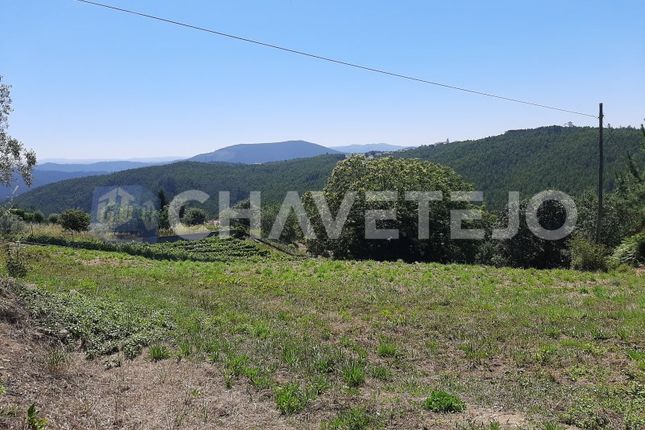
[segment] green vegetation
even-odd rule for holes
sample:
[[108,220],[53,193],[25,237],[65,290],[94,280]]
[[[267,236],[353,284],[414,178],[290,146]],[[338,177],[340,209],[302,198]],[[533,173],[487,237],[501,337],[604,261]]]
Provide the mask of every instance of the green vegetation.
[[[450,237],[450,209],[467,208],[463,202],[450,202],[451,191],[467,191],[473,188],[451,169],[428,162],[417,160],[396,159],[388,157],[372,159],[362,156],[353,156],[337,164],[323,192],[330,214],[335,218],[347,196],[347,192],[356,192],[355,199],[339,238],[330,237],[324,226],[321,214],[313,196],[309,193],[305,199],[305,205],[316,233],[316,238],[306,242],[310,252],[320,255],[332,255],[336,258],[349,259],[402,259],[408,261],[472,261],[476,252],[476,245],[470,240],[453,241],[447,244],[446,238]],[[373,240],[366,237],[366,210],[385,209],[395,210],[396,220],[380,223],[379,228],[395,228],[399,230],[397,240]],[[419,202],[406,197],[406,192],[413,191],[437,191],[442,193],[443,199],[430,202],[427,238],[419,238]],[[369,201],[365,193],[370,191],[393,191],[398,193],[391,202]]]
[[465,408],[465,403],[457,397],[442,391],[432,391],[429,396],[424,402],[424,408],[434,412],[447,413],[462,412]]
[[[403,415],[416,428],[434,415],[433,408],[459,409],[464,404],[476,411],[503,410],[523,416],[537,428],[552,418],[586,429],[640,428],[645,421],[643,342],[642,334],[644,294],[641,275],[631,269],[594,273],[563,270],[514,269],[448,264],[277,258],[229,258],[224,261],[157,260],[116,252],[48,245],[25,247],[31,265],[25,281],[37,287],[14,287],[37,322],[70,346],[82,344],[89,356],[119,352],[131,357],[143,349],[164,345],[164,355],[210,362],[221,370],[223,387],[243,383],[273,398],[276,409],[295,420],[321,412],[326,428],[395,428]],[[448,418],[459,424],[468,417],[457,414]],[[423,409],[428,398],[430,410]]]
[[278,409],[282,414],[289,415],[302,411],[306,407],[308,400],[306,395],[297,383],[291,383],[276,389],[276,402]]
[[167,260],[213,261],[227,261],[231,259],[240,258],[268,257],[271,253],[259,244],[232,238],[222,239],[214,237],[193,241],[164,242],[155,244],[149,244],[138,242],[113,242],[92,238],[82,237],[78,238],[50,235],[37,234],[24,237],[26,242],[40,244],[49,244],[77,248],[121,252],[132,255],[139,255],[150,259]]
[[323,427],[324,430],[364,430],[372,427],[378,421],[373,417],[364,408],[358,407],[354,407],[343,411],[335,418],[325,425]]
[[40,413],[36,407],[35,404],[31,404],[27,411],[27,425],[29,430],[45,430],[47,426],[48,421],[45,419],[40,417]]
[[[486,202],[493,209],[502,209],[507,202],[508,191],[520,191],[522,200],[546,189],[556,189],[576,196],[587,190],[593,190],[597,180],[597,149],[598,129],[589,127],[567,127],[552,126],[533,129],[508,131],[504,134],[471,141],[455,142],[420,147],[393,153],[396,157],[424,159],[450,167],[485,193]],[[630,153],[635,165],[642,168],[645,163],[644,154],[638,154],[641,137],[640,129],[628,128],[611,129],[607,134],[612,143],[605,148],[606,186],[608,191],[617,187],[617,178],[628,166]]]
[[218,163],[181,162],[168,165],[148,167],[117,172],[112,174],[71,179],[40,187],[16,197],[14,201],[16,206],[26,208],[36,208],[47,214],[61,212],[69,208],[79,208],[87,212],[91,211],[92,193],[96,187],[138,184],[153,192],[163,190],[168,201],[182,191],[197,189],[208,193],[210,197],[201,208],[212,214],[218,213],[218,191],[231,191],[231,205],[249,198],[249,191],[262,191],[262,201],[268,203],[281,202],[287,190],[305,191],[321,189],[335,165],[345,155],[323,155],[317,157],[256,165],[249,165]]
[[[562,127],[552,126],[526,130],[513,130],[500,135],[477,140],[427,146],[391,153],[394,157],[423,159],[453,168],[477,189],[485,192],[485,199],[490,208],[501,210],[507,203],[507,191],[520,191],[523,199],[546,189],[557,189],[575,195],[594,188],[596,183],[596,155],[597,129],[586,127]],[[336,163],[343,159],[344,155],[323,155],[316,157],[256,165],[213,164],[190,162],[128,170],[108,175],[72,179],[38,188],[17,197],[16,204],[21,207],[41,209],[44,213],[60,212],[71,207],[77,207],[89,212],[93,188],[100,186],[139,184],[153,191],[163,189],[170,200],[177,193],[190,189],[200,189],[211,195],[204,208],[210,213],[217,213],[217,190],[231,190],[232,204],[247,198],[250,190],[262,190],[264,201],[276,203],[282,200],[286,191],[295,190],[302,192],[322,189]],[[609,133],[612,144],[607,146],[605,153],[607,190],[619,189],[621,174],[629,165],[630,156],[636,168],[642,168],[644,162],[642,154],[638,154],[641,136],[639,130],[632,128],[617,128]]]
[[194,207],[192,208],[188,208],[182,219],[183,223],[190,226],[202,225],[206,220],[207,216],[205,211],[199,208]]
[[0,158],[2,161],[0,164],[0,184],[5,186],[10,185],[15,178],[14,173],[18,173],[27,186],[30,186],[32,181],[32,170],[36,163],[36,154],[31,150],[26,149],[22,143],[8,134],[8,117],[12,110],[12,101],[10,93],[11,86],[2,83],[2,77],[0,74]]
[[62,227],[66,230],[77,232],[87,231],[89,228],[91,220],[90,215],[81,210],[75,209],[69,209],[61,213],[59,218],[59,222]]
[[49,332],[61,337],[64,341],[81,340],[88,356],[93,357],[123,351],[127,357],[133,357],[139,353],[141,348],[164,336],[173,326],[164,312],[124,304],[106,299],[88,297],[75,291],[63,292],[48,292],[40,289],[16,288],[16,292],[24,302],[29,311]]
[[168,349],[165,345],[156,344],[149,347],[149,356],[152,361],[157,361],[164,360],[170,358],[170,353]]

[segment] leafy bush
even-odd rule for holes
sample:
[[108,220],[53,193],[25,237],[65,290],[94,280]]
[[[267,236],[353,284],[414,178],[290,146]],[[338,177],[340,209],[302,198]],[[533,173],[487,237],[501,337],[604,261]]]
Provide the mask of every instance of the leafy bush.
[[16,234],[21,232],[25,230],[25,225],[22,219],[10,211],[0,209],[0,234],[4,236]]
[[7,272],[11,277],[18,278],[22,278],[26,276],[28,270],[25,258],[20,251],[20,246],[19,244],[16,246],[6,245],[5,249],[6,257],[6,266]]
[[56,213],[53,213],[49,215],[47,219],[49,223],[54,224],[58,224],[59,222],[60,215]]
[[78,232],[87,231],[89,228],[91,220],[90,215],[81,210],[75,209],[67,210],[60,215],[60,223],[62,227],[66,230]]
[[462,412],[465,408],[465,403],[457,397],[442,391],[433,391],[430,395],[424,402],[424,408],[431,411],[443,413]]
[[206,221],[206,214],[204,210],[199,208],[190,208],[185,211],[182,220],[183,223],[190,226],[201,225]]
[[580,235],[576,235],[571,242],[570,248],[571,256],[571,267],[576,270],[593,271],[607,271],[607,249],[604,245],[595,243]]
[[45,218],[43,213],[40,211],[34,211],[32,217],[33,222],[40,223],[44,222]]
[[[543,269],[549,268],[566,267],[570,266],[570,256],[568,248],[570,237],[566,237],[558,240],[547,240],[537,237],[529,228],[524,215],[528,204],[528,200],[521,202],[518,209],[520,214],[520,222],[519,229],[516,235],[510,239],[501,241],[496,244],[496,252],[490,253],[491,261],[488,262],[496,266],[506,265],[527,268],[531,267]],[[552,230],[561,227],[565,220],[566,214],[564,207],[559,203],[552,201],[546,201],[537,209],[537,218],[544,229]],[[497,228],[503,228],[508,225],[508,219],[509,209],[515,209],[507,207],[500,219]]]
[[634,235],[623,240],[623,241],[614,251],[610,258],[610,262],[614,265],[626,264],[633,266],[637,266],[645,264],[645,232],[641,232],[641,233]]

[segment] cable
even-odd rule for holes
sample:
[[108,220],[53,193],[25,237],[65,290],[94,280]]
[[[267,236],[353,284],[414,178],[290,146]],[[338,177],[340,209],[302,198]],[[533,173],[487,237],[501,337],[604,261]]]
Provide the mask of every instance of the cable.
[[167,23],[220,36],[282,51],[354,68],[408,80],[441,87],[464,92],[532,106],[574,114],[594,118],[598,116],[590,114],[538,103],[498,95],[494,94],[460,87],[393,72],[349,62],[289,48],[223,32],[178,21],[97,2],[86,0],[75,0],[79,2],[100,7]]

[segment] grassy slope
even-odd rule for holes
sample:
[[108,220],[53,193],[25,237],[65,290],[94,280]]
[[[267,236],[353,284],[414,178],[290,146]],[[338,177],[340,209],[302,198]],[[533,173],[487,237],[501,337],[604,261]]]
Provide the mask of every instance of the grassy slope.
[[[359,406],[355,414],[369,418],[373,424],[390,428],[416,428],[420,423],[451,426],[464,419],[464,414],[446,415],[425,412],[420,404],[432,389],[443,389],[463,397],[471,414],[498,409],[530,418],[537,425],[552,420],[568,421],[582,428],[635,428],[645,420],[643,336],[645,298],[642,277],[634,273],[593,274],[562,270],[556,271],[501,269],[478,266],[330,261],[324,260],[211,263],[155,261],[114,253],[69,249],[51,246],[27,248],[33,264],[27,280],[53,292],[75,290],[88,297],[119,301],[139,308],[158,309],[169,315],[175,328],[168,342],[175,352],[212,360],[228,372],[227,384],[235,384],[239,378],[249,379],[258,390],[266,390],[270,397],[311,412],[294,416],[305,426],[322,418],[331,420],[338,410]],[[342,413],[336,424],[351,419]],[[299,384],[283,390],[290,383]]]

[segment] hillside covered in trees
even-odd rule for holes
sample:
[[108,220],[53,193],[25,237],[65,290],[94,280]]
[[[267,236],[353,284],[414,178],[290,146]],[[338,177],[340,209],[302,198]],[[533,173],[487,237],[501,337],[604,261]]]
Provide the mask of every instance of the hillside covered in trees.
[[[475,140],[423,146],[393,153],[393,157],[419,158],[450,166],[485,194],[486,201],[493,210],[504,207],[508,191],[521,191],[522,199],[545,189],[556,189],[575,195],[597,186],[598,153],[598,129],[589,127],[570,127],[550,126],[533,129],[509,131],[501,135]],[[604,147],[606,190],[612,190],[617,173],[626,167],[628,154],[638,154],[641,136],[640,130],[633,128],[619,128],[606,130]]]
[[282,198],[285,190],[303,191],[321,189],[337,162],[346,156],[342,155],[325,155],[304,159],[254,165],[219,163],[182,162],[161,166],[156,166],[129,170],[106,175],[87,177],[63,181],[36,189],[17,197],[14,203],[19,207],[39,209],[45,213],[60,212],[68,208],[79,208],[87,211],[91,210],[92,194],[96,187],[120,185],[140,185],[156,193],[162,188],[169,198],[183,191],[196,189],[208,193],[211,197],[204,205],[208,211],[216,211],[219,191],[230,191],[232,204],[249,197],[249,191],[263,191],[262,198],[264,202],[276,202]]
[[[597,174],[597,129],[588,127],[567,127],[551,126],[534,129],[509,131],[501,135],[476,140],[424,146],[391,153],[386,156],[423,159],[451,167],[479,190],[483,190],[490,209],[503,209],[508,191],[520,191],[523,199],[548,188],[562,190],[575,196],[596,188]],[[271,163],[250,165],[238,164],[186,162],[129,170],[106,175],[68,180],[35,189],[18,197],[15,202],[18,207],[39,209],[46,213],[59,212],[67,208],[77,207],[86,210],[90,209],[92,192],[95,187],[111,185],[142,185],[154,192],[163,189],[169,197],[186,190],[197,189],[207,192],[213,197],[205,206],[215,211],[217,191],[230,190],[233,203],[246,198],[251,190],[264,191],[263,202],[279,202],[288,190],[306,191],[322,189],[336,163],[345,157],[342,153]],[[634,128],[620,128],[607,130],[605,144],[606,188],[612,191],[617,173],[626,169],[628,154],[638,154],[641,136],[639,130]],[[635,161],[642,165],[642,156]]]

